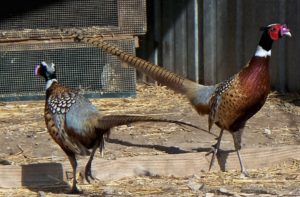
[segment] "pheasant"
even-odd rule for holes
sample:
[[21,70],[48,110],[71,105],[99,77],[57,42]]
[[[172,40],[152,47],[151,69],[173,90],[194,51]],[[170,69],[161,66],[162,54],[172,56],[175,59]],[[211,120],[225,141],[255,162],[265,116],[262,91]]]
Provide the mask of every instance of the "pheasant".
[[208,125],[210,131],[213,124],[216,124],[221,130],[216,144],[212,146],[212,156],[209,167],[210,170],[214,162],[215,157],[219,149],[222,136],[225,129],[232,134],[235,148],[240,164],[242,174],[247,175],[240,153],[241,145],[241,138],[246,122],[261,109],[265,102],[270,90],[270,78],[268,69],[272,46],[273,42],[285,36],[291,36],[290,31],[285,24],[271,24],[262,28],[262,35],[254,55],[246,65],[236,74],[227,80],[215,85],[209,86],[202,85],[182,77],[166,69],[148,62],[142,59],[126,53],[116,47],[109,44],[98,38],[89,38],[85,36],[80,31],[66,32],[76,37],[75,38],[76,41],[88,43],[100,48],[109,53],[117,56],[120,60],[130,64],[132,66],[175,91],[186,95],[192,105],[200,115],[208,114]]
[[[131,123],[144,121],[153,122],[167,122],[199,128],[191,124],[179,121],[160,118],[155,118],[148,116],[120,115],[102,115],[93,104],[77,91],[66,87],[59,83],[56,77],[56,72],[54,64],[47,64],[46,62],[42,62],[35,67],[35,75],[44,77],[46,81],[46,98],[44,114],[45,122],[49,133],[54,140],[62,149],[67,155],[73,170],[73,181],[71,191],[71,193],[78,193],[79,191],[76,185],[76,170],[77,166],[76,155],[90,155],[89,159],[85,167],[85,179],[90,182],[89,178],[93,179],[91,171],[91,165],[93,157],[98,146],[101,153],[104,146],[104,137],[110,133],[110,129],[115,126],[126,125]],[[89,149],[92,149],[90,153]]]

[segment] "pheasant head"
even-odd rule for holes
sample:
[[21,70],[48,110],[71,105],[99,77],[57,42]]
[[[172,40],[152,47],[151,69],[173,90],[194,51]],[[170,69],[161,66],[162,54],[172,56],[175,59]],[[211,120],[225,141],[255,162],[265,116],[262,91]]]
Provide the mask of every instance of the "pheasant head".
[[264,57],[271,56],[271,51],[273,42],[279,40],[279,38],[285,37],[286,36],[291,37],[291,35],[290,31],[285,24],[281,24],[275,23],[277,24],[271,24],[265,27],[262,27],[261,30],[263,31],[255,56]]
[[282,37],[287,36],[291,37],[291,35],[290,31],[287,27],[286,24],[279,24],[275,23],[277,24],[271,24],[266,27],[263,27],[262,30],[274,41],[275,41]]
[[35,71],[35,75],[38,76],[44,77],[46,81],[46,89],[47,89],[51,86],[53,82],[57,82],[56,75],[55,65],[53,63],[49,64],[48,64],[44,61],[37,65],[36,64]]

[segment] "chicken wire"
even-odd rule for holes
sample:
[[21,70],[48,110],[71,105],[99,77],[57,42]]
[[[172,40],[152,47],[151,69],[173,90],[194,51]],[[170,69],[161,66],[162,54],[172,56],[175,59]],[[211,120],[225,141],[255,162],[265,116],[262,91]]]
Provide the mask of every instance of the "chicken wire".
[[[85,95],[90,98],[101,97],[123,97],[135,95],[136,81],[135,69],[123,65],[116,57],[109,55],[100,49],[87,44],[71,43],[38,43],[31,44],[12,44],[0,45],[0,100],[4,101],[38,99],[42,99],[45,94],[45,80],[34,75],[34,66],[42,61],[53,62],[56,66],[58,81],[64,85],[73,88],[78,89]],[[129,53],[134,54],[135,47],[133,38],[124,40],[108,41]]]
[[103,30],[103,33],[113,33],[124,34],[141,35],[146,33],[146,0],[50,0],[40,0],[24,1],[10,0],[5,3],[5,6],[0,6],[0,39],[17,38],[27,39],[46,38],[50,38],[62,36],[61,28],[67,29],[70,28],[80,28],[97,27]]

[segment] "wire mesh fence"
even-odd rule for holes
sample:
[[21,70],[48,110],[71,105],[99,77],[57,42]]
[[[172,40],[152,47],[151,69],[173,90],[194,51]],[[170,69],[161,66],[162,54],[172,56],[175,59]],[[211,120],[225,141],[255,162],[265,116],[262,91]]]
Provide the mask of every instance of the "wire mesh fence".
[[[16,0],[9,0],[5,5],[0,7],[0,100],[23,100],[41,98],[44,94],[44,82],[33,75],[34,66],[42,61],[53,62],[56,66],[58,78],[60,82],[69,87],[80,89],[83,93],[89,97],[111,97],[130,96],[135,94],[135,84],[136,80],[135,69],[128,67],[122,67],[122,63],[115,57],[111,56],[97,48],[90,45],[76,43],[66,34],[62,30],[77,28],[85,30],[90,35],[108,34],[114,36],[112,43],[127,52],[133,54],[135,53],[135,44],[134,35],[141,35],[146,33],[146,0],[34,0],[25,2]],[[114,34],[120,34],[115,37]]]
[[[135,95],[135,81],[136,83],[135,69],[128,67],[124,67],[116,57],[109,55],[102,50],[86,44],[70,43],[63,43],[58,43],[10,44],[0,45],[0,100],[19,100],[38,99],[42,98],[45,92],[45,82],[34,75],[34,66],[42,61],[51,62],[56,65],[58,80],[66,86],[81,90],[81,92],[89,97],[119,97]],[[133,38],[132,39],[116,40],[109,42],[134,55],[135,47]]]
[[50,38],[63,36],[60,30],[62,28],[79,28],[97,27],[102,29],[103,33],[141,35],[146,33],[146,0],[51,0],[53,1],[45,0],[22,1],[12,0],[7,2],[5,6],[0,6],[0,40],[15,39],[33,39]]

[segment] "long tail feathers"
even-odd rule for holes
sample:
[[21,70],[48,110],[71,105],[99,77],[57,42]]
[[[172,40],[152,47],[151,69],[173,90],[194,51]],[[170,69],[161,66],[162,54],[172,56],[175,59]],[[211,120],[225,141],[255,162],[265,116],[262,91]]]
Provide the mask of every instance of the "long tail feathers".
[[215,89],[215,86],[205,86],[184,78],[166,69],[142,59],[135,56],[127,53],[116,47],[106,42],[101,38],[93,38],[85,36],[83,31],[77,29],[75,30],[65,30],[64,32],[73,37],[75,37],[75,40],[79,42],[88,43],[100,48],[107,52],[120,58],[120,60],[125,62],[133,66],[138,70],[142,72],[175,91],[186,95],[199,114],[208,114],[210,110],[209,107],[209,100]]
[[131,65],[140,71],[151,77],[161,83],[167,86],[177,92],[184,93],[186,92],[186,88],[190,88],[191,84],[194,85],[199,85],[194,82],[184,78],[166,69],[142,59],[135,56],[127,53],[116,47],[106,42],[101,38],[90,38],[85,36],[79,31],[66,31],[66,33],[70,35],[75,36],[75,40],[80,42],[87,43],[91,44],[102,49],[108,53],[114,55],[118,57],[123,61]]
[[203,130],[200,128],[192,124],[181,121],[165,119],[163,118],[156,118],[148,116],[144,116],[126,115],[108,115],[101,117],[99,120],[99,125],[98,127],[105,130],[117,126],[123,125],[127,125],[131,123],[140,122],[165,122],[177,124],[183,126],[187,126]]

